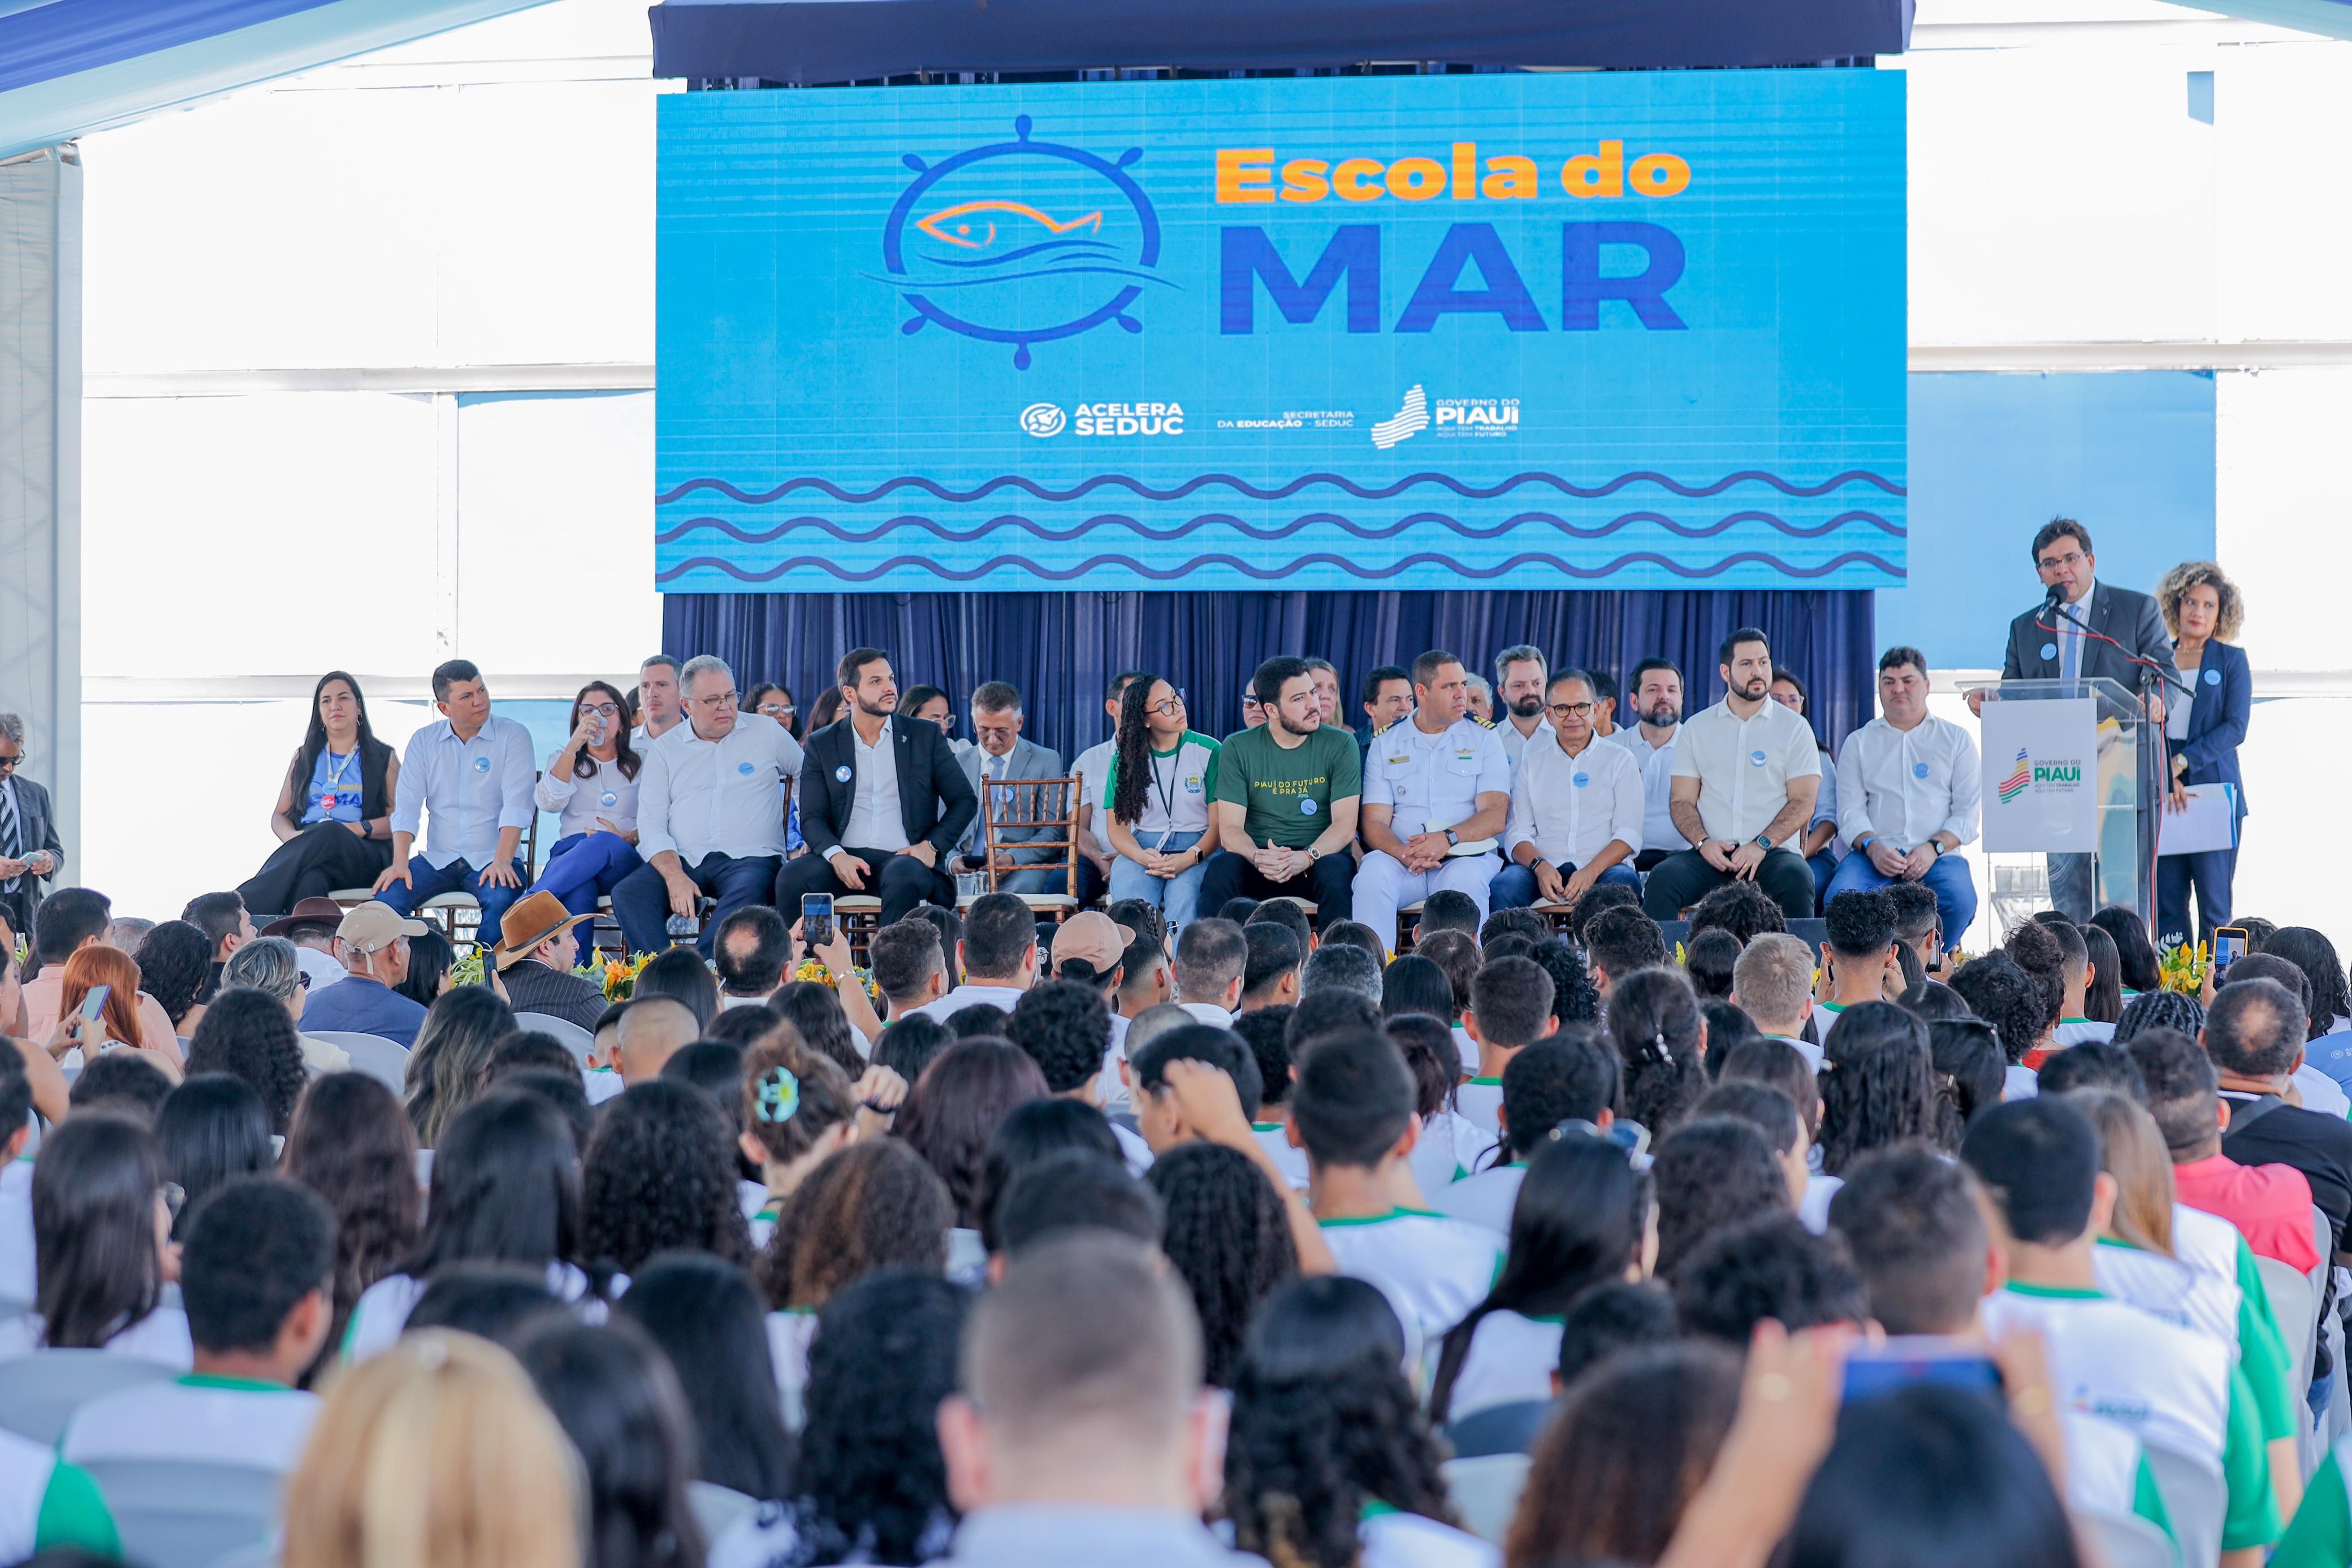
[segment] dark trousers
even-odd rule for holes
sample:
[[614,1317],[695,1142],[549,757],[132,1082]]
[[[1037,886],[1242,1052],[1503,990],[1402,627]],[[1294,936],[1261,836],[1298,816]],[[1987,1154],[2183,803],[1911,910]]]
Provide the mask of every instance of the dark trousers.
[[[1713,868],[1695,849],[1672,854],[1649,873],[1643,903],[1646,913],[1663,923],[1678,918],[1681,912],[1734,878]],[[1783,846],[1769,851],[1756,870],[1754,881],[1790,918],[1811,918],[1817,889],[1813,871],[1801,855]]]
[[1304,873],[1280,883],[1265,877],[1246,855],[1223,850],[1211,856],[1204,868],[1196,910],[1201,917],[1213,917],[1227,900],[1244,896],[1262,900],[1282,897],[1312,901],[1318,905],[1318,931],[1328,930],[1333,922],[1352,919],[1353,858],[1343,850],[1319,858]]
[[[2178,943],[2200,941],[2210,944],[2216,928],[2231,922],[2236,849],[2161,856],[2158,860],[2158,917],[2156,927],[2159,950]],[[2189,903],[2193,887],[2197,907],[2196,926],[2190,927]]]
[[844,845],[843,853],[865,862],[870,871],[862,888],[852,889],[835,873],[832,861],[814,852],[786,862],[773,879],[773,903],[789,925],[800,917],[801,900],[810,894],[879,896],[879,924],[886,926],[908,916],[917,905],[928,901],[951,910],[957,906],[954,877],[938,867],[928,867],[909,854]]
[[369,887],[390,863],[392,849],[388,840],[363,841],[340,821],[323,821],[310,826],[278,847],[256,874],[236,890],[257,925],[280,917],[305,897],[323,897],[339,889]]
[[[701,894],[717,899],[717,907],[704,925],[695,946],[709,958],[718,925],[737,910],[761,903],[771,890],[782,857],[760,856],[739,859],[713,851],[692,867],[680,862],[681,871]],[[649,862],[623,878],[609,895],[613,913],[631,953],[659,953],[671,946],[667,926],[669,910],[667,884],[660,873]]]

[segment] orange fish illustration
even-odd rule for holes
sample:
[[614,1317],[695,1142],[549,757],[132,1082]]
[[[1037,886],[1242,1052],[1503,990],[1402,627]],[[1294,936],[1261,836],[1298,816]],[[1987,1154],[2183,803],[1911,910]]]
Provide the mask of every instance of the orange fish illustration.
[[1026,204],[1003,200],[979,200],[957,204],[915,221],[919,228],[931,237],[960,247],[975,250],[983,249],[997,238],[997,223],[986,214],[1001,214],[1028,220],[1055,235],[1088,228],[1098,234],[1103,221],[1100,210],[1066,221],[1058,220]]

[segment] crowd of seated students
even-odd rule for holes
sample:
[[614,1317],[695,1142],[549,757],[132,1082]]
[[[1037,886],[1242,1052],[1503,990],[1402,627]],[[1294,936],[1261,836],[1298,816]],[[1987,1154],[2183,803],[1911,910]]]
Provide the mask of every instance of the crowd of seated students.
[[[1595,879],[1558,932],[1543,915],[1433,891],[1406,955],[1356,921],[1315,924],[1292,896],[1223,899],[1181,925],[1143,897],[1043,928],[1019,894],[912,906],[871,940],[878,998],[786,978],[805,944],[767,904],[730,911],[709,956],[672,946],[576,1031],[552,1017],[578,913],[515,898],[479,981],[405,992],[428,932],[379,900],[342,912],[323,941],[215,894],[151,925],[86,888],[51,894],[0,1012],[0,1562],[54,1548],[116,1555],[153,1524],[112,1490],[145,1467],[231,1466],[284,1482],[252,1545],[291,1568],[760,1568],[801,1563],[1267,1563],[1335,1568],[1542,1568],[1570,1563],[1811,1564],[2095,1562],[2103,1530],[2159,1535],[2230,1568],[2352,1564],[2345,1471],[2326,1445],[2341,1401],[2335,1271],[2352,1218],[2352,1134],[2340,1105],[2346,975],[2325,936],[2289,926],[2189,995],[2159,988],[2130,912],[2032,920],[1939,980],[1937,904],[1896,887],[1838,892],[1811,951],[1753,881],[1729,878],[1694,910],[1680,962],[1632,887]],[[11,1427],[10,1370],[73,1351],[124,1364],[37,1441]],[[398,1088],[315,1034],[320,1013],[398,1051]],[[2267,1270],[2312,1281],[2303,1316],[2282,1316]],[[839,931],[812,954],[850,971]],[[678,724],[708,685],[688,669]]]

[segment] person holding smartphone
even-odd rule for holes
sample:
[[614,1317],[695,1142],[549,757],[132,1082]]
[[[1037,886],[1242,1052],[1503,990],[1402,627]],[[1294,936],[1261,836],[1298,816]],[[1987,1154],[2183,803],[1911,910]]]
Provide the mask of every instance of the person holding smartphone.
[[1171,683],[1155,675],[1130,680],[1121,696],[1115,747],[1100,804],[1107,813],[1107,835],[1114,854],[1108,879],[1110,902],[1137,898],[1161,910],[1171,928],[1181,928],[1194,918],[1205,860],[1216,850],[1219,831],[1208,806],[1215,785],[1219,742],[1190,729],[1184,700]]
[[[592,680],[576,694],[572,711],[572,730],[564,746],[551,757],[534,789],[535,804],[541,810],[559,813],[559,835],[531,891],[554,894],[571,916],[594,916],[599,897],[608,897],[625,878],[645,863],[636,851],[639,757],[633,747],[625,696],[614,684]],[[586,963],[593,949],[593,919],[574,927],[576,962]]]

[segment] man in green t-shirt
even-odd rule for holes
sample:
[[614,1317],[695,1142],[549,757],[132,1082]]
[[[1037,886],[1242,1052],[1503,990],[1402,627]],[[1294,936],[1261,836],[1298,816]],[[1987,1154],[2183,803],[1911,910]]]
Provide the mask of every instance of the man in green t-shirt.
[[1234,896],[1306,898],[1318,904],[1320,926],[1351,917],[1352,855],[1360,791],[1361,760],[1352,735],[1336,726],[1324,724],[1311,669],[1304,660],[1285,656],[1265,661],[1253,675],[1252,689],[1266,716],[1265,724],[1227,737],[1219,754],[1214,792],[1221,848],[1206,865],[1198,908],[1212,915]]

